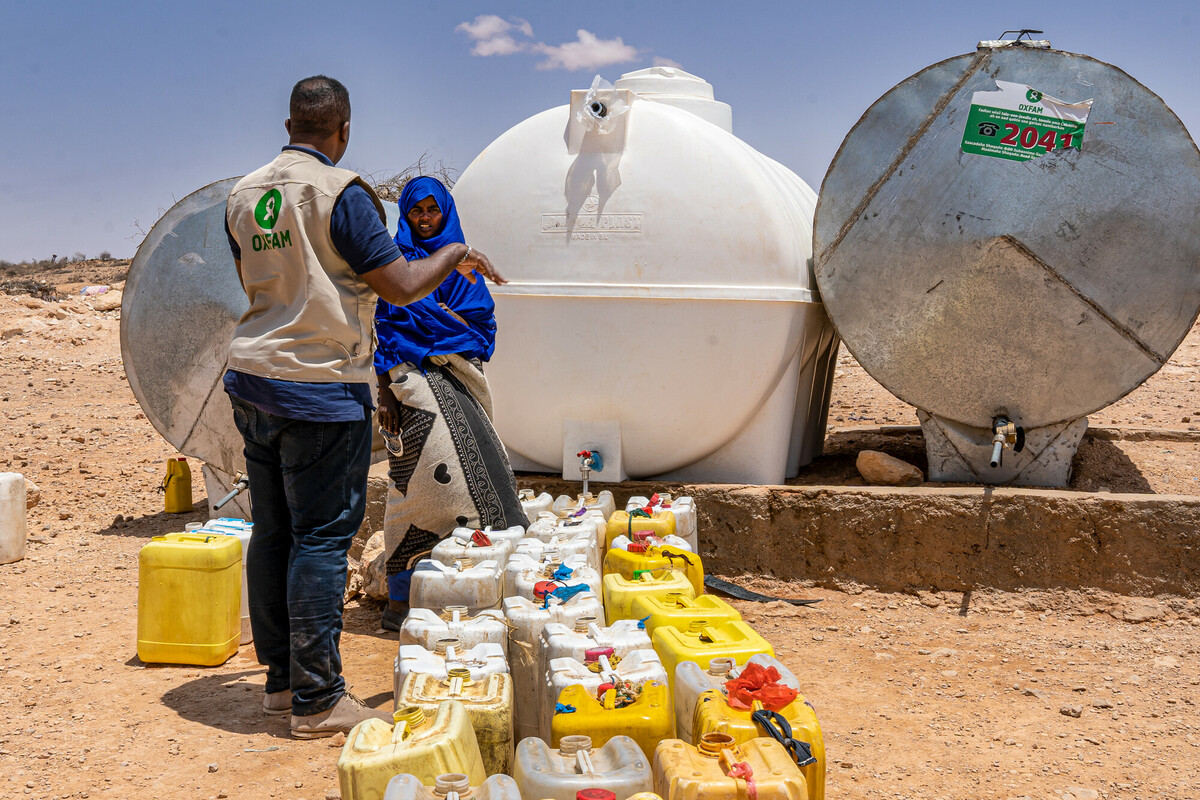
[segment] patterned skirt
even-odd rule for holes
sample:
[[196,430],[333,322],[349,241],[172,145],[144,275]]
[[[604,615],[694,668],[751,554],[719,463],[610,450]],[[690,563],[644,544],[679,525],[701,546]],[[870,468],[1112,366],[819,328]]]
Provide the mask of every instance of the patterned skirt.
[[389,577],[410,568],[456,527],[482,528],[489,525],[498,529],[529,524],[520,504],[514,475],[506,452],[489,419],[491,408],[490,393],[479,363],[454,355],[433,357],[424,372],[409,362],[391,369],[391,389],[400,402],[401,456],[389,455],[389,489],[384,528]]

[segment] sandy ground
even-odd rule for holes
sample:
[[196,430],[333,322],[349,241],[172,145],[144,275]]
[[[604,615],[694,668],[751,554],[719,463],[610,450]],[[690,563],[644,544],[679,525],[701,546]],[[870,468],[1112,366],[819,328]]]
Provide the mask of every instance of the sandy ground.
[[[41,488],[41,503],[30,510],[27,558],[0,570],[0,798],[337,798],[336,749],[328,741],[290,740],[286,718],[267,718],[259,710],[264,674],[249,645],[220,668],[147,666],[136,658],[137,552],[151,538],[207,516],[202,481],[194,480],[197,512],[167,516],[158,489],[171,450],[146,421],[125,383],[119,351],[119,311],[96,312],[82,299],[45,302],[23,295],[0,295],[0,471],[21,471]],[[828,798],[988,798],[992,799],[1200,798],[1199,620],[1155,613],[1139,624],[1116,620],[1067,595],[855,595],[765,582],[757,588],[825,598],[816,608],[736,603],[801,679],[825,730],[829,763]],[[1137,491],[1196,494],[1194,436],[1116,442],[1093,454],[1095,463],[1078,471],[1074,488]],[[1194,375],[1200,356],[1200,332],[1194,331],[1169,365],[1137,392],[1092,417],[1093,425],[1195,431],[1200,411]],[[914,411],[888,394],[843,353],[831,411],[832,456],[817,463],[801,483],[832,474],[853,483],[844,465],[861,426],[916,424]],[[353,601],[347,609],[343,649],[346,675],[359,695],[376,707],[389,707],[396,636],[377,629],[379,608],[371,601]],[[118,281],[124,265],[96,264],[49,277],[58,284]]]

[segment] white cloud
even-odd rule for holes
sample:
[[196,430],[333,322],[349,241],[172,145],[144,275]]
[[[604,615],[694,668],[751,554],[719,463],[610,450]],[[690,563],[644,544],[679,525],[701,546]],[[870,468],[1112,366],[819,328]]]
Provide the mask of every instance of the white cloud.
[[638,57],[639,51],[630,45],[626,45],[620,37],[604,40],[581,28],[577,33],[577,40],[554,46],[538,43],[530,49],[546,56],[546,60],[537,65],[538,69],[545,70],[562,68],[571,71],[590,70],[614,64],[630,62]]
[[662,66],[682,69],[682,65],[674,60],[668,58],[656,56],[652,62],[652,66]]
[[456,26],[455,30],[464,33],[475,42],[471,54],[479,56],[508,55],[530,49],[530,43],[517,41],[512,34],[517,32],[530,39],[533,35],[532,25],[522,18],[513,18],[506,20],[496,15],[480,15],[470,22],[464,22]]
[[[639,51],[618,37],[604,40],[583,29],[577,30],[577,40],[557,45],[521,40],[533,38],[533,28],[527,20],[514,17],[506,19],[494,14],[478,15],[473,21],[460,23],[454,30],[466,34],[474,43],[470,53],[476,56],[501,56],[524,52],[538,53],[546,58],[536,66],[539,70],[564,69],[572,71],[593,70],[606,66],[633,61],[639,57]],[[668,59],[655,59],[655,64],[678,65]]]

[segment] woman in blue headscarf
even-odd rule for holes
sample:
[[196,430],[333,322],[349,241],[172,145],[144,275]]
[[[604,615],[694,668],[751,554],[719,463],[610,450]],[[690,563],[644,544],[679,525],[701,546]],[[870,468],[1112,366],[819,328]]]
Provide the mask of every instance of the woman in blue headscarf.
[[[379,422],[389,438],[389,491],[384,524],[390,602],[383,616],[383,627],[396,631],[408,610],[408,586],[413,564],[456,527],[503,529],[528,523],[519,501],[515,479],[505,451],[490,422],[491,398],[481,364],[491,358],[495,344],[494,303],[483,280],[471,283],[456,270],[429,296],[401,308],[379,299],[375,321],[378,343],[375,355],[379,392]],[[452,196],[440,180],[420,176],[406,183],[398,202],[401,215],[395,241],[408,261],[424,258],[446,244],[465,241]]]

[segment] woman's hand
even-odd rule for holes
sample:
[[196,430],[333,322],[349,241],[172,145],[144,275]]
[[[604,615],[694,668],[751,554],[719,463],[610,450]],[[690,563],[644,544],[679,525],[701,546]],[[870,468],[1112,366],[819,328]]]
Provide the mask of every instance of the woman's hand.
[[500,285],[508,283],[495,269],[486,255],[477,250],[470,248],[465,256],[458,264],[456,268],[471,284],[476,282],[473,272],[477,272],[485,278],[495,284]]
[[401,433],[400,420],[400,404],[390,387],[390,379],[382,375],[379,384],[377,415],[380,427],[392,434],[397,435]]

